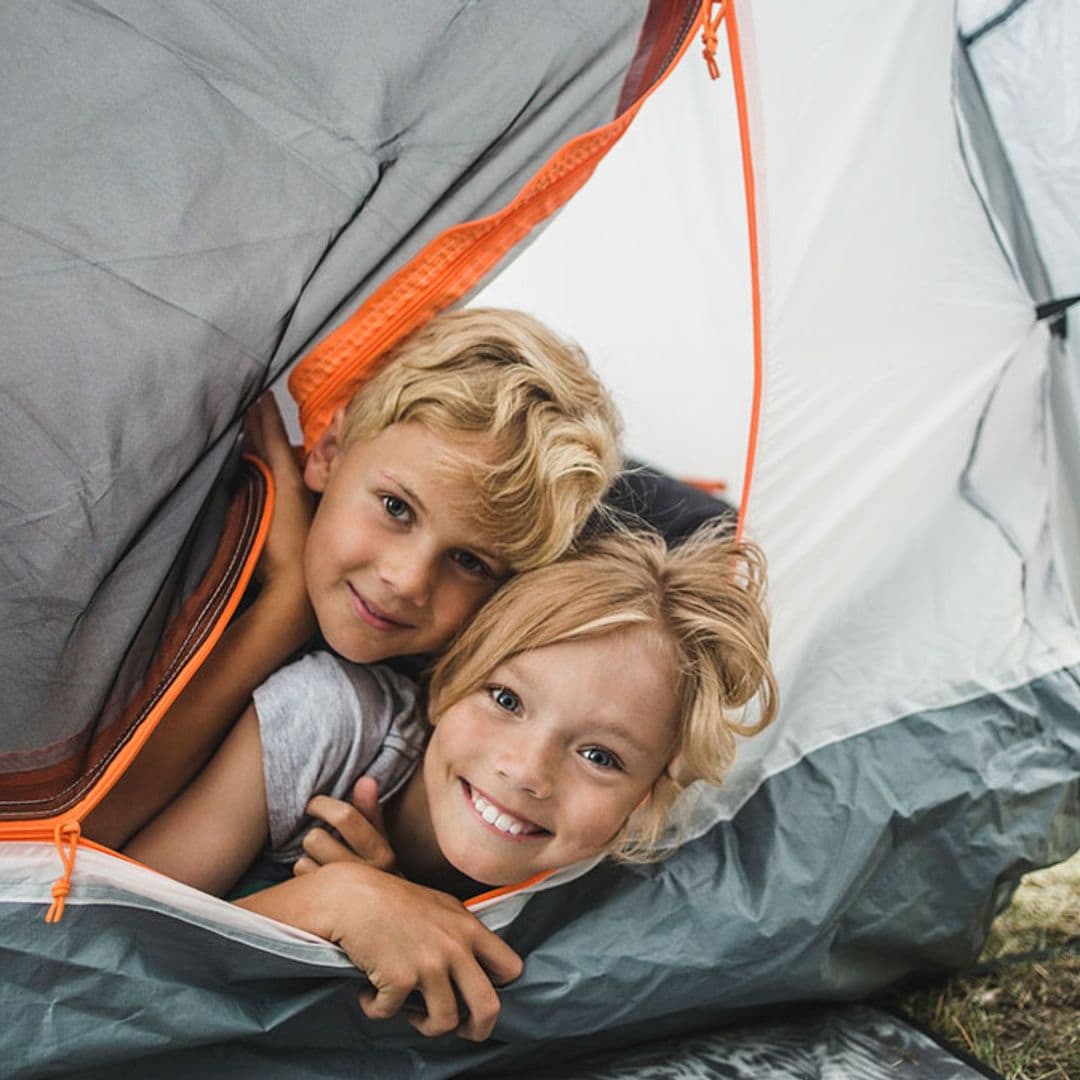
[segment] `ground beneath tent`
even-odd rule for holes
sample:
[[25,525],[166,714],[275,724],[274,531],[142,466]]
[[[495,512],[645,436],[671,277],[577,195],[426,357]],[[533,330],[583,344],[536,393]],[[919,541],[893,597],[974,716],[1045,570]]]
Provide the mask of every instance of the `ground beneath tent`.
[[1080,1076],[1080,853],[1062,864],[1026,876],[1008,908],[996,919],[981,960],[981,970],[950,979],[947,983],[904,996],[897,1004],[917,1023],[963,1049],[1008,1080],[1078,1080]]

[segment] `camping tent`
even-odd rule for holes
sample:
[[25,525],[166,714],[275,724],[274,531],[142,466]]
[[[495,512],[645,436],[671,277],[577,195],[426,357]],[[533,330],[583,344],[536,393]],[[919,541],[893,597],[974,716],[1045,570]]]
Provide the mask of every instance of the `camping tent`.
[[[250,571],[265,500],[260,478],[235,468],[235,431],[244,406],[289,369],[308,438],[346,385],[393,339],[486,280],[585,181],[716,6],[694,2],[518,4],[188,3],[174,7],[112,0],[0,10],[5,334],[0,742],[0,936],[5,954],[3,1059],[17,1076],[93,1068],[185,1075],[198,1067],[287,1075],[415,1074],[508,1069],[734,1020],[781,1003],[856,999],[916,969],[967,963],[1018,874],[1080,847],[1080,635],[1077,630],[1077,367],[1061,305],[1080,277],[1076,222],[1051,213],[1075,180],[1075,144],[1046,117],[1063,84],[1026,104],[1015,83],[1045,41],[1067,50],[1068,13],[1048,0],[960,7],[917,3],[728,4],[712,84],[688,50],[677,72],[700,106],[672,104],[682,131],[701,130],[705,169],[689,135],[630,142],[678,86],[663,84],[581,196],[494,286],[541,314],[585,342],[624,403],[656,399],[646,376],[680,389],[654,437],[631,406],[630,449],[681,475],[727,477],[738,490],[744,525],[769,553],[782,718],[745,747],[728,785],[695,801],[693,841],[659,868],[601,867],[483,911],[527,957],[526,973],[506,994],[496,1038],[481,1049],[365,1022],[355,1009],[353,971],[338,951],[78,842],[74,824],[116,776],[223,627]],[[617,171],[629,152],[618,219],[590,243],[574,217]],[[657,256],[632,246],[669,212],[674,248]],[[544,259],[587,305],[571,309],[545,284]],[[706,197],[704,210],[662,185],[663,165]],[[705,411],[690,425],[674,412],[688,398]],[[599,260],[606,249],[630,278],[622,285]],[[1038,64],[1040,79],[1065,78],[1068,65]],[[696,447],[668,438],[677,427],[701,434]],[[42,923],[58,877],[57,924]]]

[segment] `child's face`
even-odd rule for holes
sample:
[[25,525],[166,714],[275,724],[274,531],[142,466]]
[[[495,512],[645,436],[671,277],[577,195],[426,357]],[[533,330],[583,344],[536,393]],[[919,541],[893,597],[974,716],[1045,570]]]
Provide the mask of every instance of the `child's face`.
[[649,793],[672,756],[676,729],[676,705],[671,668],[648,633],[637,627],[626,632],[553,645],[514,656],[494,671],[484,687],[449,708],[439,719],[424,759],[423,778],[434,835],[442,853],[455,868],[477,882],[495,886],[518,882],[537,873],[571,864],[602,852]]
[[321,497],[306,541],[304,567],[307,589],[321,630],[329,645],[347,659],[362,663],[439,650],[495,589],[509,568],[484,549],[468,518],[473,493],[466,481],[440,467],[452,450],[477,449],[476,444],[444,437],[415,422],[391,425],[374,437],[339,448],[334,430],[319,444],[305,468],[305,480]]

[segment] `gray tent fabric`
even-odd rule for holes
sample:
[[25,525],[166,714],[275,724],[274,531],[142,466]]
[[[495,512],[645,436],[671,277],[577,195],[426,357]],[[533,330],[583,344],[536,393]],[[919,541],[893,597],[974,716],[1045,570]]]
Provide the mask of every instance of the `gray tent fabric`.
[[[0,1055],[11,1078],[228,1075],[348,1077],[361,1073],[389,1077],[475,1075],[550,1075],[555,1062],[565,1076],[686,1076],[777,1077],[834,1075],[875,1077],[868,1061],[893,1061],[887,1076],[952,1078],[975,1075],[951,1055],[894,1018],[873,1009],[845,1007],[802,1014],[787,1007],[783,1020],[746,1024],[750,968],[775,983],[775,961],[760,947],[741,964],[734,956],[730,979],[691,970],[685,956],[672,955],[670,984],[648,988],[654,1019],[591,1031],[599,1016],[642,1006],[643,989],[634,989],[635,1004],[620,999],[619,983],[582,985],[565,972],[546,916],[537,912],[513,928],[509,939],[522,948],[534,938],[526,983],[506,993],[506,1007],[515,1009],[511,1030],[481,1048],[454,1039],[424,1040],[401,1020],[372,1025],[359,1014],[355,999],[359,978],[341,954],[324,945],[266,937],[240,919],[230,925],[204,915],[177,890],[171,903],[140,880],[159,876],[132,868],[117,874],[107,856],[83,852],[84,883],[63,935],[39,924],[28,898],[40,897],[55,871],[48,854],[8,845],[0,855],[5,890],[0,903],[0,946],[5,972],[4,1001],[8,1022],[0,1033]],[[611,958],[627,951],[611,920],[603,920],[608,928],[593,950],[604,968],[619,973]],[[716,993],[707,983],[730,984],[731,1017],[719,1031],[715,1014],[703,1005]],[[589,891],[593,910],[612,899],[612,881],[594,881]],[[709,1030],[715,1033],[665,1039],[643,1047],[644,1040],[687,1027]],[[565,896],[547,914],[559,923]],[[657,1061],[677,1064],[680,1071],[666,1071]],[[629,973],[643,963],[626,958]],[[572,932],[580,949],[582,926]]]
[[555,148],[614,117],[648,4],[600,1],[592,4],[272,2],[105,2],[4,5],[0,17],[5,62],[0,67],[0,231],[0,302],[5,313],[0,413],[3,417],[0,652],[0,755],[31,751],[78,736],[106,708],[116,711],[144,671],[171,609],[159,602],[200,509],[230,452],[240,413],[311,341],[446,227],[504,206]]
[[[105,0],[0,7],[1,184],[0,298],[9,322],[0,390],[4,490],[0,523],[0,769],[48,763],[137,685],[177,604],[205,567],[222,519],[220,482],[244,405],[445,227],[504,206],[550,151],[615,114],[651,4],[199,2],[165,5]],[[846,1005],[914,971],[961,966],[975,959],[990,921],[1022,872],[1080,848],[1080,667],[1064,662],[1034,678],[1015,678],[827,740],[759,779],[735,813],[714,821],[661,866],[604,866],[533,897],[503,933],[527,959],[524,976],[505,990],[496,1036],[483,1046],[421,1038],[401,1019],[372,1025],[355,1006],[361,978],[339,951],[88,847],[80,849],[66,916],[57,927],[41,922],[58,869],[56,849],[38,840],[0,844],[0,1058],[11,1076],[434,1076],[535,1071],[599,1050],[629,1075],[657,1075],[653,1050],[624,1054],[647,1039],[677,1038],[670,1054],[714,1075],[829,1075],[888,1046],[917,1076],[960,1077],[973,1071],[875,1012]],[[1012,388],[1007,369],[987,400],[963,478],[969,503],[1024,553],[1025,622],[1062,636],[1076,629],[1051,566],[996,468],[995,452],[1012,446],[993,405]],[[956,110],[974,184],[1007,159],[976,57],[958,69]],[[1039,252],[1020,181],[996,186],[986,213],[1001,225],[1002,250]],[[1064,409],[1045,444],[1033,436],[1025,446],[1076,462],[1076,413]],[[836,1003],[817,1020],[748,1028],[749,1018],[794,1003]],[[1033,291],[1063,292],[1045,260],[1024,257],[1015,267]],[[1050,341],[1048,368],[1065,381],[1062,343]],[[582,1075],[620,1075],[593,1062]],[[1032,463],[1018,455],[1009,482]]]
[[[561,1067],[559,1073],[563,1080],[647,1080],[818,1080],[822,1078],[858,1078],[864,1080],[970,1080],[988,1075],[892,1014],[866,1006],[850,1006],[823,1011],[811,1011],[797,1017],[658,1041],[644,1047],[629,1047],[614,1055],[597,1056]],[[522,1080],[541,1080],[551,1072],[512,1073]]]

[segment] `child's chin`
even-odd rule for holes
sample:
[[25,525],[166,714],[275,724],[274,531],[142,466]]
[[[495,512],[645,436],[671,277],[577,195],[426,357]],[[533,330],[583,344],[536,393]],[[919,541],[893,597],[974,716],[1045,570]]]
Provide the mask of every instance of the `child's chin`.
[[346,660],[356,664],[373,664],[380,663],[396,653],[387,653],[385,649],[380,649],[373,643],[359,643],[348,639],[342,640],[323,631],[322,635],[327,645],[338,655]]
[[450,860],[453,866],[463,875],[473,881],[485,891],[512,885],[530,876],[530,872],[518,873],[503,867],[493,865],[488,861],[479,861],[474,859],[464,858],[460,860]]

